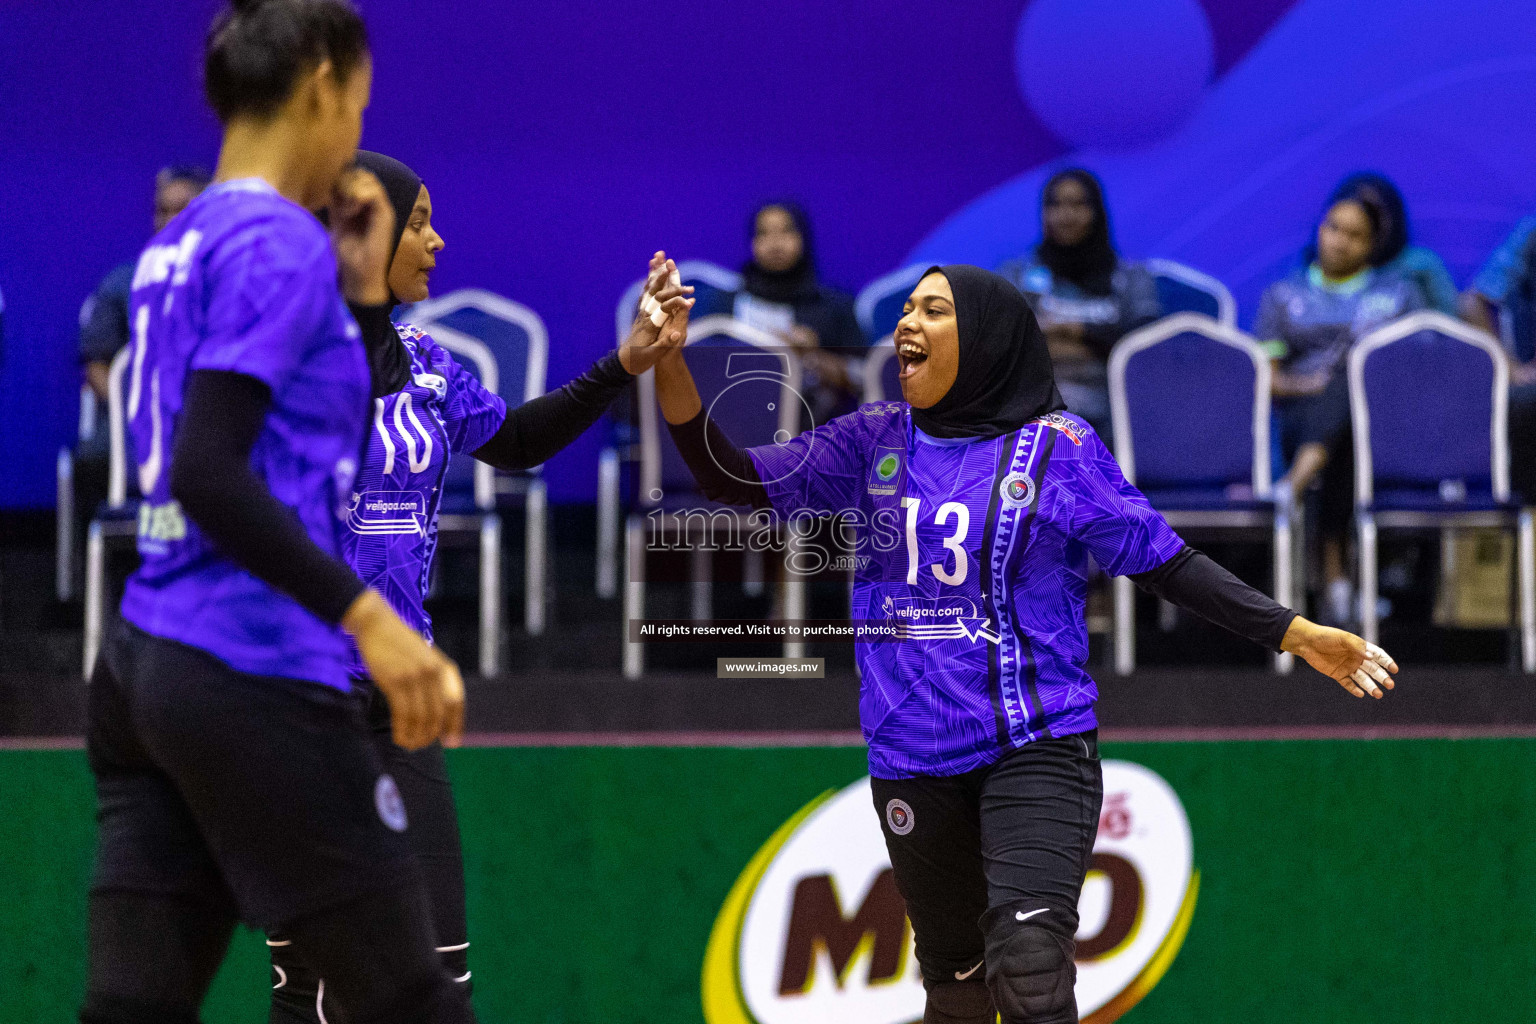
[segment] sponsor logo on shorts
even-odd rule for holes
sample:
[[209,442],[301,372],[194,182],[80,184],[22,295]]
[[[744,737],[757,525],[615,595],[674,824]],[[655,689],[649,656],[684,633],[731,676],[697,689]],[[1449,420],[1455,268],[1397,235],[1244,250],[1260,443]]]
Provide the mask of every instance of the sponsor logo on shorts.
[[375,805],[380,818],[387,827],[396,832],[404,832],[407,828],[407,817],[405,807],[394,779],[387,773],[381,775],[376,783],[374,794]]
[[915,825],[915,815],[910,805],[898,798],[888,801],[886,808],[886,817],[888,825],[894,834],[904,836],[912,832]]
[[1014,472],[1009,474],[1000,482],[999,493],[1002,503],[1011,508],[1023,508],[1031,504],[1035,498],[1036,486],[1032,478],[1023,472]]
[[[703,970],[703,1006],[706,1024],[909,1024],[923,1018],[925,994],[905,905],[899,895],[867,778],[816,798],[777,829],[747,864],[723,904],[709,939]],[[1079,902],[1076,997],[1082,1021],[1107,1024],[1121,1017],[1155,986],[1179,951],[1193,915],[1199,884],[1188,821],[1176,794],[1161,777],[1137,763],[1103,761],[1105,801],[1091,863]],[[899,813],[910,833],[913,822],[910,805],[893,799],[884,808],[888,826],[900,835]],[[962,980],[972,974],[951,969]]]

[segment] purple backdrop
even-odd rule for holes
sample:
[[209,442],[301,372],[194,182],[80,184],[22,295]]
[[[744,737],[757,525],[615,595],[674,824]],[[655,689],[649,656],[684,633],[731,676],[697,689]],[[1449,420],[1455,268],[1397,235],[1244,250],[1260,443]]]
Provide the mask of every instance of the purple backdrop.
[[[655,248],[736,266],[745,256],[745,213],[757,200],[787,193],[802,198],[815,218],[824,277],[851,290],[896,265],[945,218],[986,191],[1065,151],[1020,99],[1013,43],[1024,0],[945,8],[904,0],[854,0],[834,6],[808,0],[749,5],[712,0],[676,7],[600,2],[572,6],[466,0],[450,5],[363,0],[375,42],[376,86],[363,144],[401,157],[419,169],[434,195],[438,224],[448,243],[434,288],[484,286],[533,306],[551,328],[550,384],[566,381],[610,344],[615,301]],[[54,453],[72,434],[76,410],[75,318],[80,302],[107,268],[136,254],[149,231],[149,179],[161,163],[215,159],[217,129],[200,98],[198,53],[211,4],[105,4],[83,0],[0,0],[0,174],[9,186],[0,211],[0,287],[8,304],[0,422],[10,452],[0,465],[0,506],[51,506]],[[1217,77],[1233,66],[1292,0],[1207,0]],[[548,474],[556,501],[591,499],[596,431],[550,463]]]

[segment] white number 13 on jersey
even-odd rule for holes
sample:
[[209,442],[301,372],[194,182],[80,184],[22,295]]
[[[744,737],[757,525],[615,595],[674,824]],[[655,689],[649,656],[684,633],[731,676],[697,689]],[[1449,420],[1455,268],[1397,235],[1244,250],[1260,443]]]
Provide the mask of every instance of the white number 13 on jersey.
[[[944,547],[953,553],[955,568],[951,573],[942,563],[933,563],[929,567],[939,582],[954,586],[962,585],[967,577],[968,563],[963,545],[967,537],[969,525],[969,508],[961,502],[949,501],[940,506],[934,518],[935,524],[943,527],[952,516],[957,520],[953,534],[942,541]],[[919,552],[918,554],[917,529],[921,499],[903,496],[902,503],[906,511],[906,542],[908,557],[908,570],[906,582],[910,585],[917,585]]]

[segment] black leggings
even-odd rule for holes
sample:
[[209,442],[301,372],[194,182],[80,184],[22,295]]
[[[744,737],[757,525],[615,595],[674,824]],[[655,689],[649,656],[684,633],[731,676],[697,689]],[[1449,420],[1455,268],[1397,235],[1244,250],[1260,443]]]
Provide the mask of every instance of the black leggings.
[[[456,808],[442,748],[436,743],[413,753],[393,744],[388,705],[378,690],[362,680],[369,692],[368,720],[373,742],[386,771],[395,779],[408,819],[406,836],[426,884],[436,944],[444,969],[466,996],[472,991],[465,907],[465,883]],[[268,938],[274,977],[269,1021],[273,1024],[335,1024],[339,1019],[333,987],[322,981],[326,973],[313,971],[302,961],[287,933]]]
[[88,981],[80,1018],[84,1024],[185,1024],[194,1022],[237,920],[286,933],[305,962],[324,977],[351,1024],[428,1024],[473,1021],[466,994],[443,971],[421,874],[393,820],[387,782],[357,699],[316,684],[241,674],[202,651],[150,636],[122,624],[98,663],[90,688],[88,752],[99,795],[97,857],[89,898]]

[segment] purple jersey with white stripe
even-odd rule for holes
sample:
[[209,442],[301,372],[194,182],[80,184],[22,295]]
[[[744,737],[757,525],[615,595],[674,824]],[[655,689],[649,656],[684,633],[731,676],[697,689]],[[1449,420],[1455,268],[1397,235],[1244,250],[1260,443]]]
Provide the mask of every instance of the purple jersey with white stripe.
[[[450,454],[477,450],[499,429],[506,417],[506,404],[428,335],[408,323],[395,326],[410,356],[411,380],[397,393],[374,399],[372,424],[361,468],[354,483],[341,536],[342,556],[368,585],[379,591],[404,621],[431,640],[431,621],[423,606],[437,541],[439,511]],[[352,671],[361,676],[367,672],[354,650]]]
[[143,502],[139,511],[138,546],[143,562],[128,582],[121,609],[124,617],[148,633],[204,649],[241,672],[297,678],[348,689],[349,645],[342,632],[229,561],[184,514],[170,495],[171,454],[187,376],[195,370],[235,371],[266,383],[273,399],[250,458],[253,469],[277,499],[293,510],[316,545],[338,555],[338,512],[352,482],[367,416],[369,375],[358,329],[341,297],[329,236],[316,218],[257,178],[210,186],[153,238],[136,264],[129,305],[133,349],[124,382],[125,410]]
[[897,643],[859,643],[857,655],[862,675],[861,721],[874,777],[959,774],[995,761],[1008,750],[1040,738],[1093,729],[1096,685],[1084,669],[1088,648],[1084,611],[1088,553],[1112,576],[1157,568],[1181,550],[1184,543],[1128,482],[1095,432],[1076,416],[1054,412],[998,439],[936,439],[916,430],[905,402],[871,403],[779,445],[749,449],[775,510],[785,518],[800,510],[847,514],[858,538],[857,554],[872,556],[857,568],[851,618],[894,623],[905,638]]

